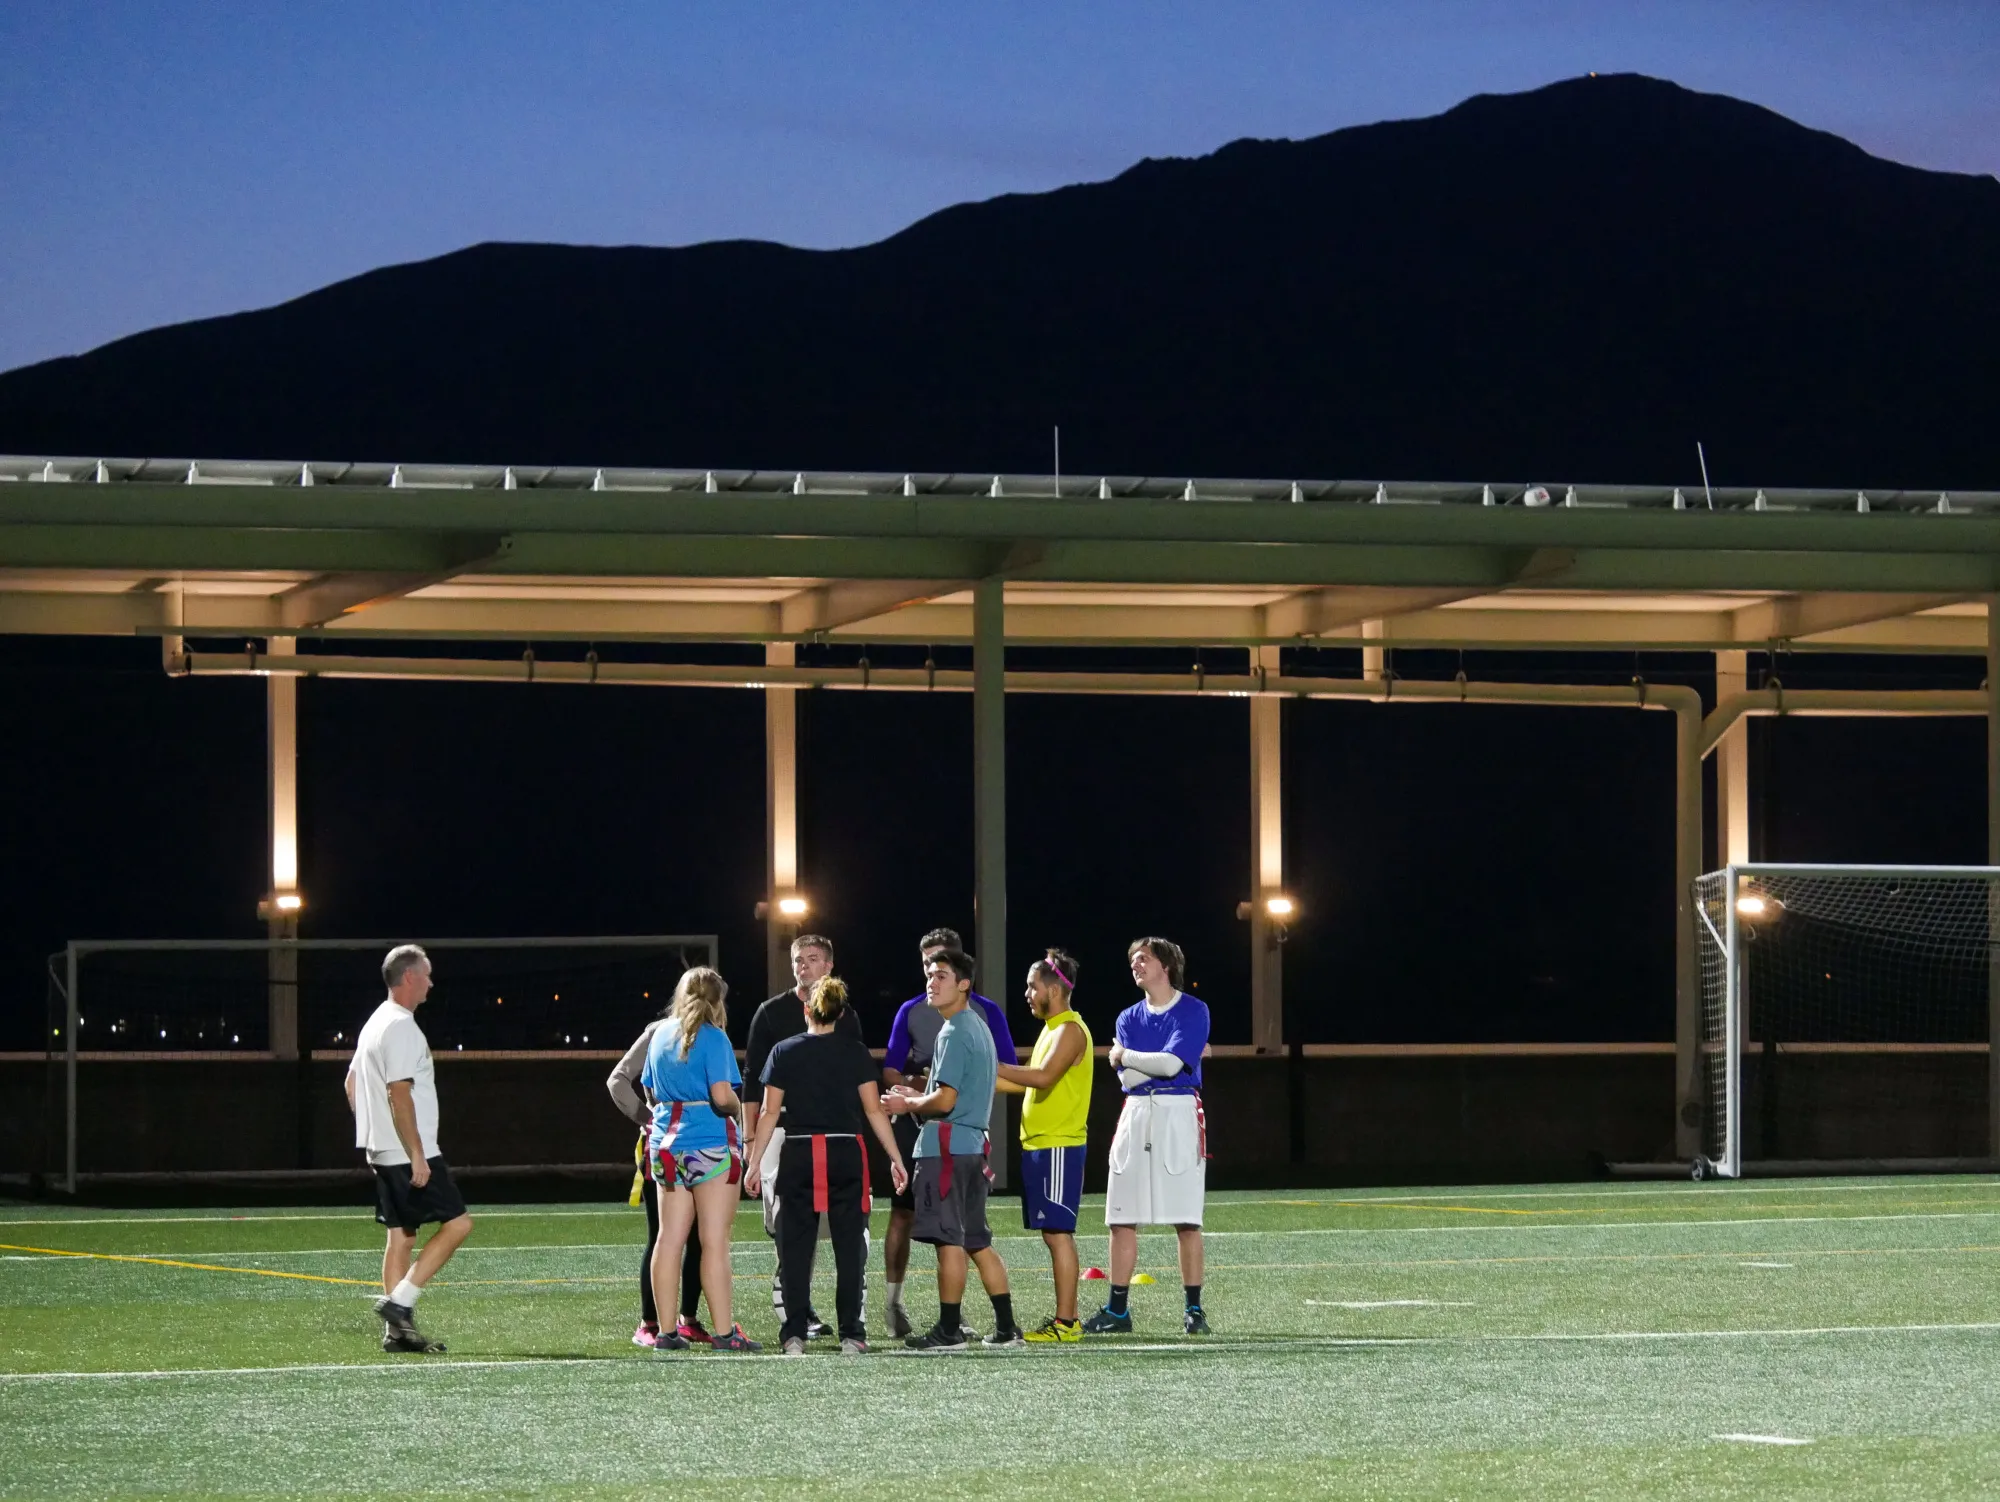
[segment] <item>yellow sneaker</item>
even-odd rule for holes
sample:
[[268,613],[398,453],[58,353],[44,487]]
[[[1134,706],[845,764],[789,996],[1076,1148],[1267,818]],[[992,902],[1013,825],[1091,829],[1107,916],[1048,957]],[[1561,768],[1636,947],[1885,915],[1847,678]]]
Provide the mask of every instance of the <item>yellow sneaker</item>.
[[1061,1343],[1080,1343],[1082,1339],[1082,1326],[1080,1320],[1063,1321],[1052,1316],[1036,1329],[1026,1332],[1023,1337],[1029,1344]]

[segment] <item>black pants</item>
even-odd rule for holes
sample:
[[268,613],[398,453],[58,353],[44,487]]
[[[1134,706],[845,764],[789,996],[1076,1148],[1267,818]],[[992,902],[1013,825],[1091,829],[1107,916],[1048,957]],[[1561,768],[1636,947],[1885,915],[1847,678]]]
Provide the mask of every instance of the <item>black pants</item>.
[[[642,1198],[647,1215],[648,1235],[640,1267],[640,1282],[643,1322],[658,1325],[658,1318],[651,1275],[651,1262],[660,1227],[658,1186],[649,1173],[643,1181]],[[692,1323],[698,1314],[701,1295],[701,1245],[698,1217],[690,1226],[682,1264],[680,1310],[681,1320]]]
[[[863,1208],[864,1159],[862,1145],[852,1137],[825,1138],[827,1216],[836,1264],[836,1307],[840,1338],[865,1339],[864,1308],[868,1218]],[[777,1177],[779,1202],[777,1241],[786,1315],[780,1339],[805,1338],[807,1317],[811,1307],[811,1276],[820,1221],[815,1206],[813,1140],[810,1136],[788,1136],[781,1151]]]

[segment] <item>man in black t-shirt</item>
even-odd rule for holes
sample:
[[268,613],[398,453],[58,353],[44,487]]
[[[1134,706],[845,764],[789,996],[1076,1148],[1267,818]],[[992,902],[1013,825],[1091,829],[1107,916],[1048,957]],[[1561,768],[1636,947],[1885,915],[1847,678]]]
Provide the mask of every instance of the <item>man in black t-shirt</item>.
[[[763,1097],[763,1071],[774,1046],[806,1031],[805,1007],[815,984],[833,970],[834,952],[830,940],[817,934],[800,934],[790,945],[795,987],[763,1002],[753,1015],[746,1040],[743,1094],[745,1144],[755,1141]],[[777,1169],[785,1135],[783,1127],[775,1127],[760,1167],[763,1184],[763,1215],[766,1234],[776,1239],[778,1210]],[[844,1011],[835,1028],[861,1042],[859,1022],[851,1008]],[[781,1322],[785,1313],[780,1270],[774,1266],[771,1303]],[[808,1311],[809,1336],[816,1339],[827,1331],[815,1313]]]

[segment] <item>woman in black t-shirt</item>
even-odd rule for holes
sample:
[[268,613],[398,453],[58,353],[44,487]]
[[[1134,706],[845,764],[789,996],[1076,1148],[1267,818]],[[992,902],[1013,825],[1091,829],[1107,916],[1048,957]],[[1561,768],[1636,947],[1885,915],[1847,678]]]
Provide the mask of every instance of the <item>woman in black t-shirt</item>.
[[770,1132],[781,1123],[786,1133],[773,1186],[779,1197],[777,1237],[786,1316],[781,1335],[784,1355],[804,1355],[814,1245],[822,1212],[826,1213],[837,1266],[837,1319],[843,1354],[861,1354],[867,1350],[862,1314],[870,1198],[866,1149],[859,1134],[866,1126],[888,1155],[894,1189],[902,1191],[908,1172],[879,1098],[880,1068],[857,1038],[837,1028],[849,1008],[846,986],[829,975],[817,981],[806,1004],[807,1031],[774,1046],[762,1072],[763,1106],[747,1160],[746,1190],[754,1196],[762,1191],[759,1169]]

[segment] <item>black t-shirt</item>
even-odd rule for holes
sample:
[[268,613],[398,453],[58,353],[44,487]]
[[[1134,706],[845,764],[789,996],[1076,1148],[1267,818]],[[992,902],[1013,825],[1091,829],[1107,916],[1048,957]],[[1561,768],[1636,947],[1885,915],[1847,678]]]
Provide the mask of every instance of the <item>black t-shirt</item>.
[[[805,1033],[804,1005],[794,990],[788,990],[762,1003],[754,1014],[746,1037],[745,1082],[742,1099],[754,1102],[761,1101],[765,1065],[775,1046],[785,1040]],[[863,1041],[858,1018],[851,1006],[836,1024],[836,1034],[851,1037],[857,1044]]]
[[771,1050],[760,1083],[783,1090],[782,1125],[789,1135],[812,1133],[861,1134],[866,1126],[858,1087],[879,1082],[881,1069],[858,1038],[836,1028],[832,1033],[806,1034],[783,1040]]

